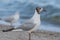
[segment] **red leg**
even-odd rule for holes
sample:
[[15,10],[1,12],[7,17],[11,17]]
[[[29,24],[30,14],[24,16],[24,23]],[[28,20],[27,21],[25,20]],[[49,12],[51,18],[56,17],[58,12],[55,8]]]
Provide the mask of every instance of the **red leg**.
[[29,40],[31,40],[31,33],[29,33]]

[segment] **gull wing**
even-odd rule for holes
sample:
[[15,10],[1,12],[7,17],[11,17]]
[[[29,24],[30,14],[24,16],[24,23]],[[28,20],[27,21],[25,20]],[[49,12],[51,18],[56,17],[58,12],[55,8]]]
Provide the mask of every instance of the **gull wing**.
[[26,21],[26,22],[19,26],[17,29],[22,29],[26,31],[28,31],[34,28],[36,24],[33,23],[35,22],[30,21]]

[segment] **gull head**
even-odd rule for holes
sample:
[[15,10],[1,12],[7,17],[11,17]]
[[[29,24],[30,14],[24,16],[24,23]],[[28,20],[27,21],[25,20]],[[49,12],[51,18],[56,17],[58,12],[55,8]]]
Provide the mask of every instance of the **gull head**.
[[41,13],[39,12],[46,11],[44,8],[36,7],[36,10],[39,15]]

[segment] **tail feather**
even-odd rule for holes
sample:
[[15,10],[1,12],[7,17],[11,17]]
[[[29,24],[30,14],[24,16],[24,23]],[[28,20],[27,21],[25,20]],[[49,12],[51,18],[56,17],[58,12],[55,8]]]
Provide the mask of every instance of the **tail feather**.
[[10,28],[12,29],[2,30],[2,32],[8,32],[14,30],[16,28]]

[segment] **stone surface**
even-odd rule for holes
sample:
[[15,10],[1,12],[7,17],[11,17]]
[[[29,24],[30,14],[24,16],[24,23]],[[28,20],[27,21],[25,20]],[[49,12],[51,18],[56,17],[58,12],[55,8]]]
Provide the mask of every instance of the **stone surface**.
[[[24,31],[13,31],[9,32],[0,32],[0,40],[29,40],[29,33]],[[54,32],[42,31],[38,32],[35,32],[31,33],[31,40],[60,40],[60,33]]]
[[60,40],[60,33],[58,33],[48,32],[44,33],[46,32],[42,32],[38,33],[32,33],[31,36],[31,40]]
[[28,40],[28,33],[24,32],[0,32],[0,40]]

